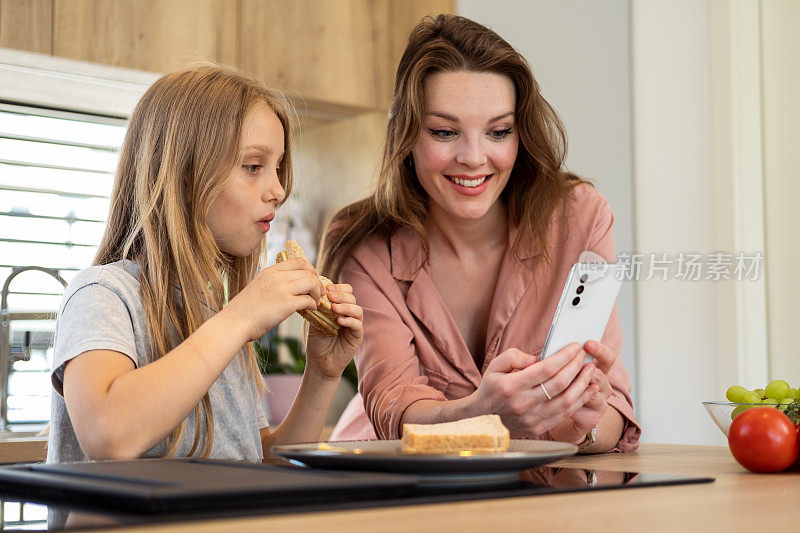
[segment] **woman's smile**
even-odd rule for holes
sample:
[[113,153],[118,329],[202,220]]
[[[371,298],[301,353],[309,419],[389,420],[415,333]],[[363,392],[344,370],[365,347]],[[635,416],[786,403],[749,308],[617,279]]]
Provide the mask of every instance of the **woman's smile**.
[[456,191],[460,194],[468,196],[477,196],[484,192],[488,187],[493,174],[486,175],[471,177],[473,176],[455,175],[444,175]]

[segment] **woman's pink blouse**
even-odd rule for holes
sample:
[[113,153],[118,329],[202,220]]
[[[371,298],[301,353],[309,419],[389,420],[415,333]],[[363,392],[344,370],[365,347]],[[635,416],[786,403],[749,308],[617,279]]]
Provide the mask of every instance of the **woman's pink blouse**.
[[[510,224],[508,245],[502,262],[487,329],[484,363],[478,369],[450,313],[422,261],[421,245],[417,236],[409,230],[398,231],[388,240],[372,236],[345,262],[339,282],[351,284],[358,302],[364,310],[365,339],[355,357],[364,409],[357,405],[350,406],[337,427],[338,439],[363,436],[365,431],[364,410],[380,438],[399,438],[403,413],[412,404],[420,400],[452,400],[466,397],[476,390],[489,363],[506,349],[515,348],[531,354],[540,354],[570,268],[585,250],[595,252],[610,262],[615,262],[612,228],[614,216],[607,202],[593,187],[582,185],[575,188],[550,234],[551,265],[547,265],[535,248],[524,251],[521,262],[511,257],[510,250],[518,229]],[[625,427],[615,450],[630,451],[637,448],[641,429],[634,416],[630,394],[631,381],[619,358],[607,377],[614,390],[608,402],[625,418]],[[601,341],[619,354],[622,341],[616,305]]]

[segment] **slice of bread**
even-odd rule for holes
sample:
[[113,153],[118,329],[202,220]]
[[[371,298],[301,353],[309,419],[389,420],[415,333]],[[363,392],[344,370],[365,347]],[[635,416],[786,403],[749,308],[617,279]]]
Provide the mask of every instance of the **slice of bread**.
[[[335,336],[339,333],[340,326],[336,321],[337,316],[332,309],[332,305],[326,293],[323,292],[320,302],[316,310],[303,310],[298,312],[309,324],[317,329],[327,336]],[[303,250],[296,241],[289,240],[284,243],[286,250],[279,253],[276,259],[276,263],[297,257],[307,260]],[[323,276],[318,276],[324,288],[333,283]]]
[[436,424],[404,424],[401,445],[403,453],[434,454],[457,454],[461,452],[482,453],[494,453],[507,451],[510,443],[510,434],[498,415],[485,415],[456,421]]

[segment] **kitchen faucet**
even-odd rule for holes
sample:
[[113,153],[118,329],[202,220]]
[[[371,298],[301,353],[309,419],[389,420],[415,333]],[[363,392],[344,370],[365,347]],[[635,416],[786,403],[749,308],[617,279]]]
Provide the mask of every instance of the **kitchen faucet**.
[[[9,426],[8,421],[8,389],[11,365],[17,360],[24,358],[24,356],[12,358],[11,349],[11,336],[10,323],[12,319],[8,306],[8,297],[10,290],[10,283],[19,274],[26,271],[39,271],[50,275],[60,282],[65,288],[68,284],[60,275],[57,269],[46,268],[37,266],[26,266],[24,267],[14,267],[11,273],[4,283],[0,305],[0,325],[2,332],[0,339],[0,431],[7,430]],[[24,317],[32,320],[41,319],[41,317],[35,315]]]

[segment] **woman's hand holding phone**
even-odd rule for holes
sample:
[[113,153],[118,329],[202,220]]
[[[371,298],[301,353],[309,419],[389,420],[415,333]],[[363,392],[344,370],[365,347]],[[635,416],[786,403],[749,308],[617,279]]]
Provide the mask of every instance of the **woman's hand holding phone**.
[[490,363],[479,387],[473,395],[473,400],[476,407],[475,412],[499,414],[513,437],[540,437],[566,421],[599,393],[599,385],[590,383],[597,369],[593,363],[583,364],[586,353],[576,342],[563,348],[544,361],[516,349],[510,349],[502,353]]
[[568,418],[550,432],[552,439],[570,442],[580,441],[593,428],[597,426],[608,406],[608,400],[612,393],[612,389],[607,377],[608,372],[617,360],[617,355],[605,344],[595,341],[588,341],[584,347],[588,354],[593,356],[595,360],[593,364],[594,370],[589,384],[597,387],[597,392]]

